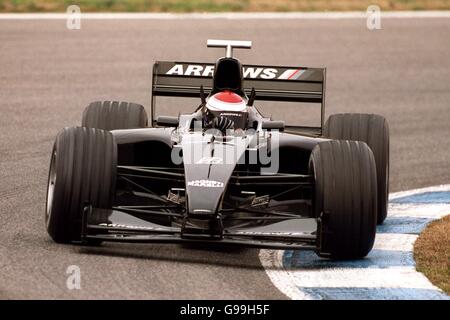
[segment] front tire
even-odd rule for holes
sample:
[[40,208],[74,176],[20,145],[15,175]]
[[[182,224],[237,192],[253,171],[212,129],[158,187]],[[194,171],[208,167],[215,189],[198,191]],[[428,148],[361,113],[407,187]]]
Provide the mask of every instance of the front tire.
[[59,243],[67,243],[80,240],[81,232],[81,213],[85,203],[90,203],[93,207],[102,208],[111,208],[114,198],[116,174],[117,148],[113,135],[107,131],[89,128],[74,127],[63,129],[57,136],[54,145],[51,158],[47,191],[46,218],[45,216],[47,230],[52,239]]
[[373,154],[366,143],[354,141],[326,141],[320,143],[313,149],[310,160],[310,169],[315,178],[315,188],[313,206],[318,222],[317,236],[318,240],[318,255],[335,259],[352,259],[361,258],[367,255],[373,247],[376,232],[377,198],[376,170]]
[[389,181],[389,127],[386,119],[380,115],[370,114],[348,113],[330,115],[324,127],[324,136],[331,139],[361,141],[365,141],[372,151],[376,162],[378,199],[377,200],[378,211],[377,216],[377,223],[382,224],[387,217],[388,207]]

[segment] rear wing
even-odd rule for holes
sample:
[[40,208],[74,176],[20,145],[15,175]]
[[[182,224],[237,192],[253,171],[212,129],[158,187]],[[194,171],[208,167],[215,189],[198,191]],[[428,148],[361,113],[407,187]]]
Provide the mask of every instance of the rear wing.
[[[243,84],[245,93],[249,96],[253,87],[256,93],[256,100],[271,101],[302,102],[316,103],[321,105],[321,127],[310,127],[292,126],[285,129],[313,131],[321,133],[324,121],[326,69],[322,68],[294,67],[278,66],[243,65],[244,80]],[[208,94],[212,89],[212,80],[214,69],[214,64],[210,63],[156,61],[153,67],[151,116],[153,126],[155,122],[156,96],[200,97],[200,89],[203,85],[204,92]]]

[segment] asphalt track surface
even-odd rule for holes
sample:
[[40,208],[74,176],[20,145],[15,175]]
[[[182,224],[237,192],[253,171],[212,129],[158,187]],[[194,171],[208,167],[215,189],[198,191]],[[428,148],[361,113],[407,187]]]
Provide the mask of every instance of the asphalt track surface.
[[[282,299],[286,297],[273,286],[260,264],[257,249],[196,248],[173,245],[132,245],[106,244],[99,248],[57,245],[48,238],[44,225],[44,207],[49,156],[54,138],[60,128],[80,124],[82,111],[89,102],[97,100],[128,100],[144,104],[148,110],[150,98],[151,68],[154,60],[214,61],[222,52],[218,49],[205,49],[206,38],[253,40],[253,50],[236,52],[244,63],[327,67],[327,114],[339,112],[368,112],[382,114],[388,119],[391,131],[391,192],[450,182],[450,74],[449,43],[450,19],[383,19],[382,30],[368,31],[363,19],[325,20],[159,20],[83,21],[81,30],[68,31],[64,20],[44,21],[0,21],[0,298],[177,298]],[[81,290],[67,290],[66,285],[66,270],[69,265],[78,265],[81,269]],[[301,112],[291,112],[290,118],[299,122],[306,118]],[[270,112],[275,116],[279,109]]]

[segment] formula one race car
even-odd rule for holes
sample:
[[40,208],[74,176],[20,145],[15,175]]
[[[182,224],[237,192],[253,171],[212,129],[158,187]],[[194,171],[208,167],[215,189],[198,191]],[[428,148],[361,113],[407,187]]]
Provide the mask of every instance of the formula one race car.
[[[233,48],[251,48],[251,41],[208,40],[208,47],[226,47],[226,54],[214,64],[158,61],[153,66],[151,125],[147,124],[147,113],[142,105],[125,102],[93,102],[84,110],[81,127],[64,128],[57,136],[52,152],[49,173],[46,212],[46,227],[53,240],[60,243],[78,242],[97,245],[103,241],[185,243],[216,243],[269,248],[314,249],[319,256],[341,259],[361,258],[368,254],[374,243],[377,222],[382,223],[387,213],[389,166],[389,141],[388,124],[382,116],[370,114],[334,114],[324,124],[325,102],[325,68],[242,65],[233,55]],[[254,104],[261,100],[321,104],[321,125],[316,127],[285,125],[284,121],[275,121],[262,115]],[[198,98],[194,112],[176,117],[156,116],[156,100],[158,96]]]

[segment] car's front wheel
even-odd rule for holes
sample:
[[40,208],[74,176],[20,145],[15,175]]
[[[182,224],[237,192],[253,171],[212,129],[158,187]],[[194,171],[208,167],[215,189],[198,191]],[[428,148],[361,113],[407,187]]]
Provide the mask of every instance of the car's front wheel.
[[377,189],[378,195],[377,204],[378,208],[377,219],[378,224],[383,223],[387,216],[388,206],[389,182],[389,129],[387,121],[383,116],[372,114],[345,113],[331,115],[324,126],[324,136],[332,139],[362,141],[366,142],[372,151],[375,159],[377,175]]
[[84,204],[89,202],[93,207],[106,208],[111,208],[114,198],[116,174],[117,148],[113,135],[107,131],[97,129],[78,127],[64,128],[57,136],[53,148],[50,165],[47,192],[46,213],[45,218],[47,230],[54,241],[61,243],[67,243],[80,240],[81,232],[81,217]]
[[375,241],[377,209],[377,186],[375,162],[372,151],[365,142],[339,140],[341,141],[329,141],[321,142],[313,149],[310,160],[310,169],[315,179],[313,206],[318,221],[317,236],[317,251],[320,256],[329,257],[335,259],[354,259],[366,256],[372,248]]

